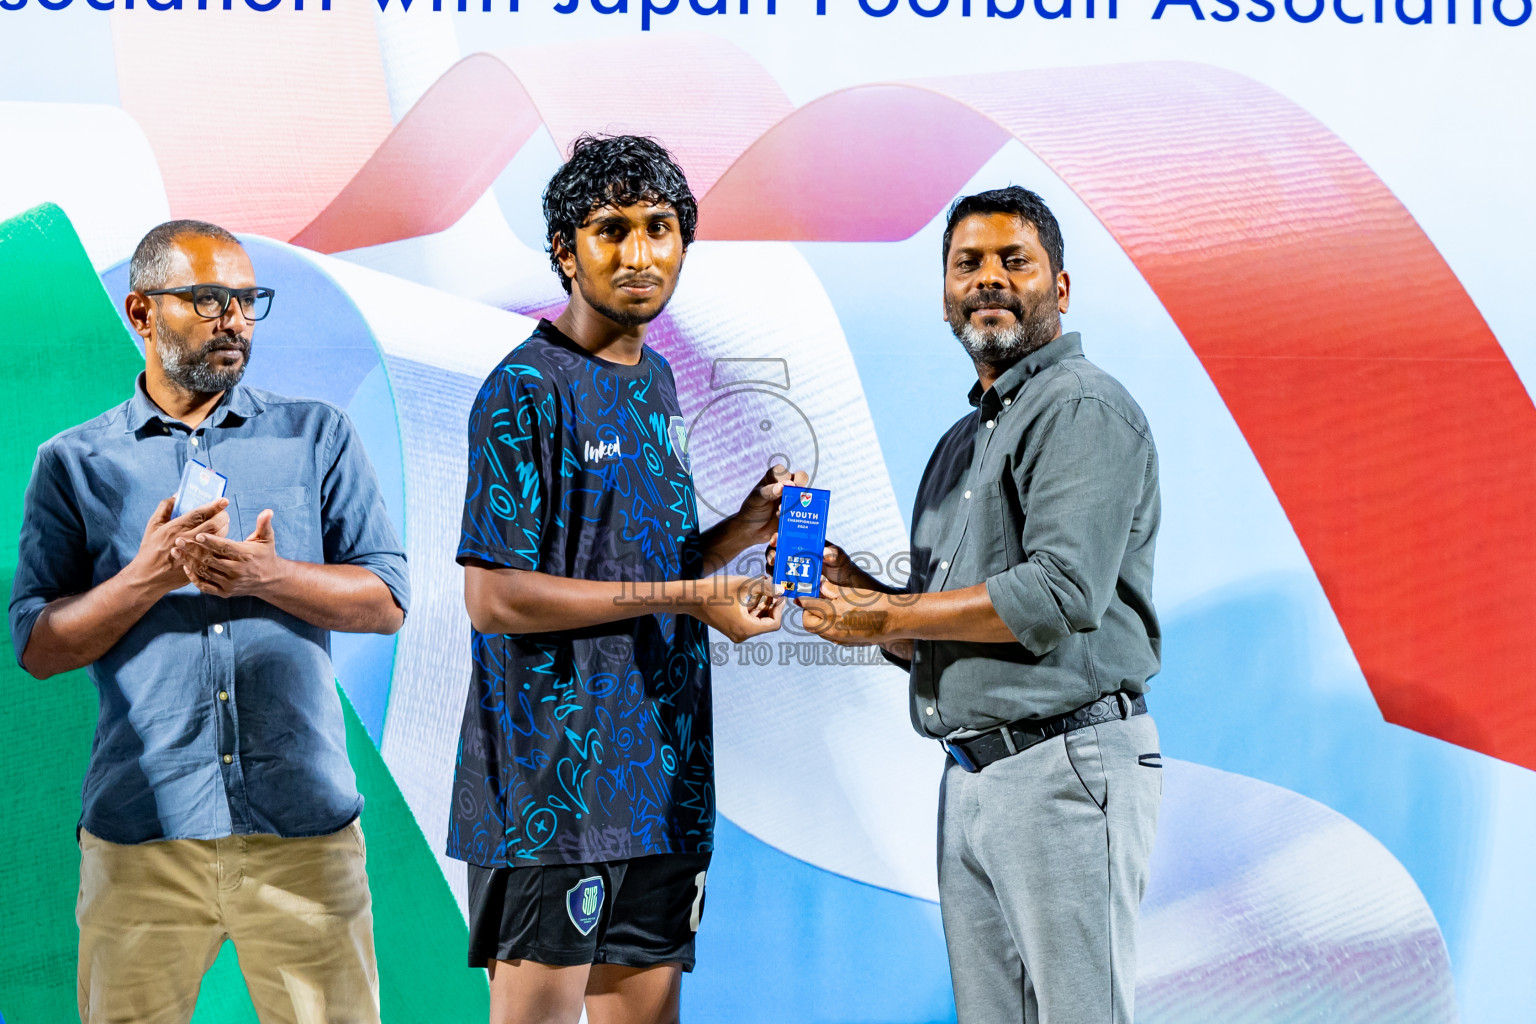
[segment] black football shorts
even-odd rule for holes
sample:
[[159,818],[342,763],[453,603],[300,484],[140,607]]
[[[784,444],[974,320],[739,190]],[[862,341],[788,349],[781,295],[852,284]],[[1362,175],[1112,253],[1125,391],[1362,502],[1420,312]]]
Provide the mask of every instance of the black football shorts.
[[694,969],[695,937],[702,916],[709,852],[654,855],[603,863],[489,868],[468,864],[469,926],[469,966],[486,967],[488,960],[526,960],[554,967],[602,963],[638,967],[678,962],[686,972]]

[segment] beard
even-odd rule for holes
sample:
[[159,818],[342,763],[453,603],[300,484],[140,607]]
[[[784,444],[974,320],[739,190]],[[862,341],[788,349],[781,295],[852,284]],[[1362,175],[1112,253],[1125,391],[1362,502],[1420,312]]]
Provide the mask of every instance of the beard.
[[[156,333],[155,346],[166,378],[174,385],[190,393],[213,394],[229,390],[240,382],[248,365],[250,353],[250,340],[234,335],[218,335],[194,350],[186,336],[178,333],[161,323]],[[211,366],[207,359],[215,350],[237,348],[242,352],[242,360],[235,366],[222,369]]]
[[653,312],[638,312],[630,310],[620,310],[593,299],[586,298],[588,305],[608,319],[620,326],[626,328],[632,328],[647,324],[660,315],[664,307],[659,307]]
[[[946,318],[954,334],[974,361],[996,367],[1009,366],[1053,340],[1060,331],[1060,314],[1056,304],[1057,296],[1054,287],[1027,304],[1020,296],[999,290],[982,290],[955,301],[945,298]],[[976,327],[971,322],[971,314],[982,308],[1001,308],[1013,313],[1014,320],[1011,326]]]
[[[638,327],[649,323],[660,315],[664,310],[668,299],[664,299],[653,311],[647,312],[619,309],[591,297],[592,288],[584,286],[581,290],[583,298],[590,307],[619,326],[626,328]],[[576,279],[573,287],[579,287],[590,280],[586,274],[578,256],[576,263]]]

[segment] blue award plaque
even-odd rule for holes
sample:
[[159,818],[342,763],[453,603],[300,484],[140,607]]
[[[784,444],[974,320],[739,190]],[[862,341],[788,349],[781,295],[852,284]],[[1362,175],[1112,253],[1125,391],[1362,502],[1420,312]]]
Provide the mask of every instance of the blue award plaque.
[[777,543],[772,580],[781,592],[794,596],[801,595],[818,596],[820,591],[830,492],[824,489],[804,488],[785,485],[781,500]]
[[185,465],[180,483],[175,496],[172,517],[178,517],[225,495],[228,479],[195,460],[189,460]]

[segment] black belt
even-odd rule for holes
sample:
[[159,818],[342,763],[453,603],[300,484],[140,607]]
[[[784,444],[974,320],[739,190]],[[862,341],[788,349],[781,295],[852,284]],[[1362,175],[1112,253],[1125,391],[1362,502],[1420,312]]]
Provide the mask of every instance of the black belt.
[[1024,750],[1045,740],[1074,730],[1111,721],[1124,720],[1147,712],[1144,696],[1121,690],[1106,695],[1086,705],[1052,718],[1020,720],[963,740],[941,741],[950,755],[963,770],[975,772],[991,763]]

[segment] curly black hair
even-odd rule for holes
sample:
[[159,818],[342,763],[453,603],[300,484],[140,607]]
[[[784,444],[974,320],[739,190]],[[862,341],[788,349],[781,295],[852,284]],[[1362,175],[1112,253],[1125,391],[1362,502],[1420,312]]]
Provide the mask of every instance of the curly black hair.
[[958,198],[948,210],[942,244],[944,264],[946,268],[954,227],[965,217],[981,214],[1000,213],[1012,214],[1035,228],[1041,244],[1045,248],[1053,275],[1060,273],[1064,265],[1064,244],[1058,222],[1041,197],[1034,192],[1019,186],[1012,185]]
[[634,135],[598,136],[583,134],[574,141],[567,162],[553,175],[543,194],[543,209],[547,227],[547,246],[551,263],[567,292],[571,291],[571,281],[561,268],[552,243],[557,237],[568,250],[574,251],[576,231],[595,210],[607,206],[627,206],[642,202],[670,205],[678,216],[684,248],[692,244],[697,221],[697,204],[683,172],[667,150],[654,139]]

